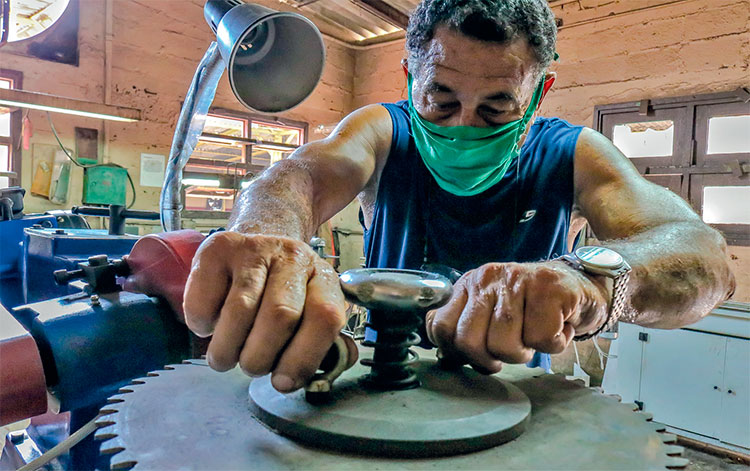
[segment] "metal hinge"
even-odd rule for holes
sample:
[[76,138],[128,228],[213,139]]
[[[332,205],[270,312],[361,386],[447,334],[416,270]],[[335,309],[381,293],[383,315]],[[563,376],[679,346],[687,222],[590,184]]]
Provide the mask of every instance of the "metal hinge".
[[636,400],[635,402],[634,400],[635,405],[637,406],[639,410],[643,411],[644,409],[644,403],[641,401]]
[[643,342],[647,342],[649,337],[649,334],[644,332],[639,332],[638,335],[638,339]]

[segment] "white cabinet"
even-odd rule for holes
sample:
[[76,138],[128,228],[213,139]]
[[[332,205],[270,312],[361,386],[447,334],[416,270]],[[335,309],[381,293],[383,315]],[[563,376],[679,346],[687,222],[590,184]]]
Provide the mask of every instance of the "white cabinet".
[[739,446],[750,448],[750,340],[734,338],[727,338],[726,350],[725,371],[722,395],[722,401],[720,437],[722,441]]
[[725,306],[716,310],[704,320],[685,329],[669,330],[650,329],[621,323],[616,348],[616,364],[608,364],[606,369],[612,368],[616,378],[605,379],[605,392],[618,394],[627,402],[636,402],[646,411],[652,413],[655,421],[729,444],[750,449],[750,306],[732,302],[729,308]]
[[723,397],[722,391],[726,345],[726,337],[678,329],[673,331],[650,329],[645,329],[648,337],[644,344],[641,376],[640,399],[644,405],[644,410],[654,414],[655,420],[678,428],[695,431],[713,437],[717,437],[720,424],[720,411]]

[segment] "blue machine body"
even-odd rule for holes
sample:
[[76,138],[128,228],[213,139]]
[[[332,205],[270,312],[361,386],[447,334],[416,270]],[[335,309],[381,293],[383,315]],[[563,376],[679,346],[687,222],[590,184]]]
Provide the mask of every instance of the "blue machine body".
[[0,221],[0,303],[9,308],[24,303],[25,299],[22,287],[21,267],[23,254],[24,229],[37,225],[54,229],[58,226],[56,217],[51,215],[27,215],[21,218],[4,221]]
[[55,283],[52,273],[56,270],[62,269],[73,270],[78,268],[78,263],[86,261],[89,256],[104,254],[112,258],[120,258],[130,252],[138,237],[131,235],[109,235],[106,230],[83,229],[61,229],[27,228],[24,235],[23,252],[21,271],[25,303],[29,303],[71,294],[78,291],[74,286],[60,286]]
[[169,364],[178,363],[189,356],[190,342],[187,327],[179,322],[167,303],[145,295],[122,291],[98,295],[93,302],[89,294],[80,291],[76,294],[22,306],[15,309],[14,316],[33,336],[39,348],[48,385],[60,404],[61,410],[74,410],[102,403],[133,379]]
[[37,225],[48,228],[57,228],[57,221],[55,217],[51,215],[29,215],[22,218],[5,221],[0,221],[0,276],[18,272],[20,267],[20,262],[22,254],[22,243],[24,236],[24,229]]

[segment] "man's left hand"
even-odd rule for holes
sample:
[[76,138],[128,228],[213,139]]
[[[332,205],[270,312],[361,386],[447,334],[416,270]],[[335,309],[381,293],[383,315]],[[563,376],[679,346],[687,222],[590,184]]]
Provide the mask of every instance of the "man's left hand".
[[531,360],[535,351],[546,353],[560,353],[568,346],[574,336],[593,331],[607,319],[608,292],[603,278],[592,278],[559,261],[537,263],[489,263],[466,273],[454,284],[454,292],[448,304],[427,314],[426,327],[431,341],[440,348],[446,357],[467,363],[480,372],[493,373],[500,371],[503,363],[525,363]]

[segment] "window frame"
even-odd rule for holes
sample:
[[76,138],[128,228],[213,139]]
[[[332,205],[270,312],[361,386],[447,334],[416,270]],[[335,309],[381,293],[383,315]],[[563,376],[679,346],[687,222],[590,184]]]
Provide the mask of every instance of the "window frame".
[[[21,144],[22,137],[21,135],[23,116],[23,109],[19,108],[11,112],[10,125],[10,137],[6,137],[0,136],[0,144],[9,146],[9,153],[10,171],[16,174],[9,178],[9,186],[22,186],[22,177],[21,173],[22,167],[22,154],[23,150]],[[12,80],[13,84],[12,89],[23,90],[23,73],[15,70],[0,68],[0,77]]]
[[[707,155],[708,119],[712,117],[750,114],[750,91],[740,88],[734,91],[699,95],[691,95],[594,106],[593,128],[611,140],[614,124],[672,119],[675,126],[673,153],[671,157],[638,157],[629,159],[646,179],[669,188],[691,204],[696,212],[702,217],[703,187],[708,186],[741,186],[750,185],[750,153],[720,154]],[[708,224],[723,233],[730,245],[750,246],[750,225],[740,224]],[[677,120],[665,116],[680,116]]]
[[[188,159],[186,165],[210,165],[215,168],[225,168],[228,175],[235,169],[240,169],[244,171],[243,177],[249,173],[257,175],[269,167],[251,164],[252,146],[263,146],[264,142],[252,138],[252,122],[261,122],[267,124],[302,129],[301,142],[299,146],[289,146],[290,151],[307,144],[309,133],[309,123],[275,116],[252,113],[247,113],[220,107],[212,107],[207,114],[245,121],[248,137],[235,140],[245,142],[244,151],[245,163],[231,163],[219,160],[213,160],[193,158]],[[231,211],[218,211],[189,209],[182,212],[186,217],[205,218],[207,214],[216,215],[210,218],[219,217],[228,217]],[[191,176],[197,176],[216,177],[218,173],[189,171]],[[187,201],[184,185],[182,191],[183,201]],[[287,145],[269,142],[266,144],[285,147]],[[234,191],[240,191],[239,187]]]

